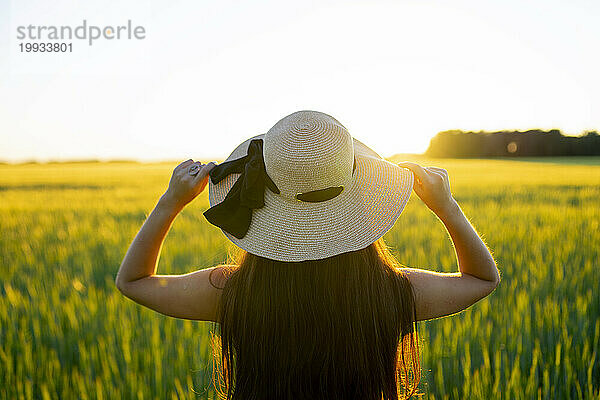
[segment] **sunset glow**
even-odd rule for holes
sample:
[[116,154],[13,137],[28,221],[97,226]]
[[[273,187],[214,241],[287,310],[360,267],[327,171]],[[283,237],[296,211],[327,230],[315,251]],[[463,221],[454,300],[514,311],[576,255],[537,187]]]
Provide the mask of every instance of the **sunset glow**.
[[[600,3],[587,1],[551,2],[402,1],[398,2],[216,2],[208,3],[147,1],[143,6],[119,2],[100,3],[32,0],[1,2],[0,13],[2,32],[0,67],[0,160],[12,161],[85,158],[154,160],[196,158],[225,158],[239,142],[267,130],[281,118],[297,110],[312,109],[331,114],[347,127],[351,134],[385,156],[408,152],[424,152],[432,136],[443,130],[559,129],[573,135],[600,128],[600,80],[596,69],[600,61],[600,29],[596,19],[600,14]],[[24,54],[19,51],[18,26],[77,25],[83,22],[112,30],[130,20],[144,28],[144,40],[95,40],[92,46],[81,40],[73,43],[72,54]]]

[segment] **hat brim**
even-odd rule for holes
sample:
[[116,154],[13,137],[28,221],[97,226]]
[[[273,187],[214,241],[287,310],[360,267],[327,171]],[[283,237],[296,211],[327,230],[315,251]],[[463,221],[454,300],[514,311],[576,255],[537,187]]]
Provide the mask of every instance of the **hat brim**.
[[[313,203],[283,197],[265,188],[264,207],[253,210],[251,224],[245,236],[240,239],[222,230],[225,235],[237,246],[253,254],[274,260],[291,262],[322,259],[346,252],[362,249],[373,243],[391,229],[407,204],[413,188],[413,175],[411,171],[381,158],[378,154],[358,140],[353,138],[356,166],[350,186],[345,188],[339,195],[329,200]],[[209,202],[211,207],[223,201],[240,174],[235,173],[229,175],[215,185],[209,178]],[[254,139],[263,139],[264,133],[253,137],[240,144],[225,161],[241,158],[246,155],[250,141]]]

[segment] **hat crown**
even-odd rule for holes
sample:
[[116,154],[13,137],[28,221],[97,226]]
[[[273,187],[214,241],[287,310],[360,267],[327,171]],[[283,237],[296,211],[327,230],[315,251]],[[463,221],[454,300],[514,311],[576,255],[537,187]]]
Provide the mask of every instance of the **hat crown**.
[[296,194],[338,186],[348,186],[352,178],[354,159],[353,139],[345,127],[334,118],[324,113],[313,111],[298,111],[283,118],[274,125],[264,136],[263,153],[266,171],[269,176],[275,183],[280,191],[280,195],[287,198],[295,198]]

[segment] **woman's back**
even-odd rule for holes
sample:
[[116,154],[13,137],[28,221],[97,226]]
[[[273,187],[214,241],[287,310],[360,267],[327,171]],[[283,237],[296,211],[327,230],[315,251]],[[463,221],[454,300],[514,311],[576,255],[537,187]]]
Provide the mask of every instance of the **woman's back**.
[[408,279],[393,266],[393,261],[381,239],[366,248],[321,260],[298,262],[280,262],[245,253],[238,269],[231,275],[222,293],[220,322],[223,360],[225,375],[233,399],[333,399],[382,399],[396,399],[398,395],[397,349],[402,336],[406,334],[406,368],[411,368],[410,376],[418,381],[418,352],[414,338],[410,333],[414,333],[414,298]]
[[[501,278],[491,254],[451,194],[448,173],[444,169],[405,162],[394,165],[351,136],[341,123],[327,114],[304,109],[281,119],[266,133],[244,140],[219,166],[202,165],[190,159],[175,167],[168,189],[142,227],[124,258],[116,280],[117,287],[131,299],[172,317],[217,321],[221,330],[223,384],[228,398],[241,399],[332,398],[393,399],[414,393],[420,375],[415,322],[458,313],[494,291]],[[208,183],[210,208],[203,213],[207,220],[221,229],[233,243],[245,252],[221,291],[211,282],[211,274],[222,267],[209,268],[178,276],[156,274],[156,264],[161,244],[174,218]],[[394,225],[413,191],[443,222],[455,246],[459,271],[446,273],[398,266],[381,238]]]

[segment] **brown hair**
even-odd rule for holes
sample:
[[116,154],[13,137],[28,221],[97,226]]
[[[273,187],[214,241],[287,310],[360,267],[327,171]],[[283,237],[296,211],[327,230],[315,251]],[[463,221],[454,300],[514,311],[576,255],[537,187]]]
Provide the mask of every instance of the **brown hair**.
[[319,260],[296,262],[280,262],[255,255],[242,250],[224,286],[219,307],[219,335],[213,338],[214,360],[219,364],[217,377],[213,376],[220,397],[230,399],[390,399],[408,398],[415,394],[421,376],[414,295],[410,282],[381,238],[366,248]]

